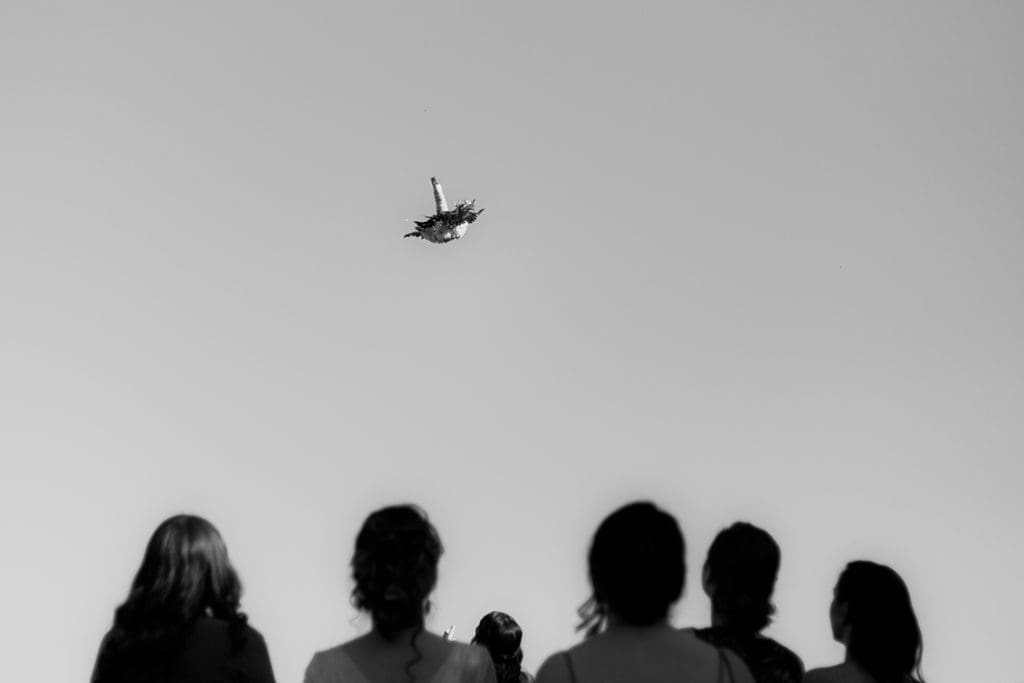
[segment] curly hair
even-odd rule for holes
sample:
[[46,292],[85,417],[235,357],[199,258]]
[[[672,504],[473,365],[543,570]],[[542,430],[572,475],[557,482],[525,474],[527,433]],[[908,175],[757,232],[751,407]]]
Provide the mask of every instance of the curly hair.
[[237,574],[229,560],[225,544],[217,529],[205,519],[191,515],[177,515],[166,520],[158,526],[148,542],[142,563],[133,581],[127,599],[115,611],[114,624],[104,642],[97,666],[97,679],[127,671],[156,671],[179,650],[189,628],[205,613],[230,622],[233,645],[240,646],[244,637],[246,617],[239,609],[242,587]]
[[728,628],[744,636],[752,636],[768,626],[775,611],[771,599],[780,564],[780,550],[776,542],[766,531],[746,522],[738,522],[718,533],[709,548],[704,567],[707,579],[715,587],[711,593],[712,606]]
[[609,611],[628,624],[639,626],[651,625],[667,616],[669,608],[682,594],[686,574],[684,537],[674,517],[649,502],[637,502],[621,507],[606,518],[597,529],[588,556],[589,573],[593,594],[578,610],[581,621],[577,628],[590,636],[600,633]]
[[398,505],[382,508],[369,515],[357,536],[351,566],[355,585],[351,595],[352,605],[371,614],[374,629],[387,640],[393,642],[402,631],[409,628],[414,629],[410,642],[415,657],[406,664],[406,675],[413,681],[411,668],[423,658],[415,642],[423,629],[425,611],[429,608],[428,598],[437,581],[437,564],[444,550],[438,534],[422,509],[412,505]]
[[514,618],[507,614],[499,611],[493,611],[482,618],[476,628],[474,637],[471,642],[486,647],[494,663],[498,683],[517,683],[521,680],[523,654],[521,643],[523,634],[521,628]]

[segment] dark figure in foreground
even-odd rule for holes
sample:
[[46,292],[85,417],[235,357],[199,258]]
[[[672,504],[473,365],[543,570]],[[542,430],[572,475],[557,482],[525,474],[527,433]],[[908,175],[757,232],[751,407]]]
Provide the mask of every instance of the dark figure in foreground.
[[924,683],[920,671],[922,644],[921,634],[906,585],[898,574],[889,567],[866,561],[855,561],[848,564],[839,577],[830,609],[830,618],[833,637],[846,646],[846,660],[841,664],[809,671],[804,678],[806,683]]
[[417,227],[415,231],[405,234],[404,237],[417,237],[433,243],[446,243],[461,238],[471,225],[485,209],[475,210],[475,200],[458,202],[453,209],[449,209],[446,199],[440,184],[436,177],[432,177],[431,181],[435,200],[435,214],[422,221],[413,221]]
[[520,625],[509,615],[498,610],[484,616],[476,628],[472,643],[480,645],[486,648],[494,662],[498,683],[532,683],[534,678],[522,670],[523,653],[521,643],[523,634]]
[[578,628],[586,632],[586,639],[579,645],[549,657],[538,672],[537,683],[663,683],[667,681],[694,683],[752,683],[753,679],[746,666],[734,653],[714,647],[697,638],[691,629],[677,630],[667,622],[670,608],[681,596],[685,581],[685,549],[683,536],[674,518],[650,503],[641,502],[623,506],[603,521],[594,536],[588,560],[593,596],[578,610],[582,620]]
[[238,611],[242,585],[229,561],[224,541],[211,523],[197,516],[178,515],[163,522],[152,535],[126,601],[115,611],[114,624],[103,640],[92,677],[93,683],[136,683],[145,681],[223,683],[275,683],[266,646],[260,634],[247,625],[245,615]]
[[764,530],[744,522],[738,522],[718,534],[709,548],[703,571],[703,587],[712,604],[712,627],[695,630],[698,637],[716,646],[725,647],[739,654],[751,671],[757,683],[799,683],[803,676],[803,665],[798,656],[774,640],[759,634],[768,626],[775,611],[771,599],[780,563],[780,550],[773,538]]
[[354,582],[352,601],[357,608],[370,614],[373,626],[368,634],[314,655],[305,672],[305,683],[394,683],[402,681],[441,683],[496,683],[492,662],[483,648],[447,640],[424,629],[424,617],[429,605],[428,598],[436,583],[438,562],[443,550],[437,531],[418,507],[404,505],[382,508],[367,518],[357,536],[351,565]]

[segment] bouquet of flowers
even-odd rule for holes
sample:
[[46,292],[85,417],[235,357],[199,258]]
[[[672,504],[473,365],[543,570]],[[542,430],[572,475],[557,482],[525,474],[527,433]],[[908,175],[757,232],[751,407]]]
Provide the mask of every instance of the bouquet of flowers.
[[436,177],[432,177],[431,181],[433,188],[436,210],[434,214],[422,221],[413,221],[417,227],[415,231],[405,234],[404,237],[418,237],[433,243],[445,243],[462,237],[466,232],[469,225],[477,220],[483,209],[477,210],[475,206],[475,200],[457,202],[454,208],[449,209],[442,187]]

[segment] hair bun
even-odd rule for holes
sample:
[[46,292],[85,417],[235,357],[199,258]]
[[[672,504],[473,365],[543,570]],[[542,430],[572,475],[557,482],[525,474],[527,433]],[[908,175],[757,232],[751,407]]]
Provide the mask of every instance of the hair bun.
[[374,621],[374,628],[390,640],[403,628],[422,625],[427,598],[436,584],[437,574],[437,561],[443,551],[439,537],[423,511],[414,506],[400,505],[379,509],[368,517],[357,535],[355,550],[351,565],[355,586],[352,592],[352,602],[357,608],[370,612]]

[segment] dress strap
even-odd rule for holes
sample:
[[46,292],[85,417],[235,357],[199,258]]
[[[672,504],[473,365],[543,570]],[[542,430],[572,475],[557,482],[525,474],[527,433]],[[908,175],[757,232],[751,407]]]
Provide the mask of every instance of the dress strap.
[[564,651],[563,655],[569,675],[570,683],[578,683],[578,680],[574,666],[569,651]]
[[723,664],[728,676],[728,683],[734,683],[734,677],[732,667],[722,647],[718,649],[719,655],[719,666],[718,681],[722,681],[722,672]]

